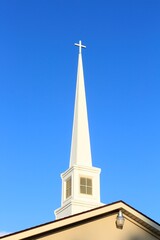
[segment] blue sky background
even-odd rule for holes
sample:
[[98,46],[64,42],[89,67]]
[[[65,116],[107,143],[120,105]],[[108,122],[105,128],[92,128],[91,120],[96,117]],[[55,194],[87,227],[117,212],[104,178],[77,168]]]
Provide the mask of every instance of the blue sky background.
[[61,183],[60,174],[68,168],[69,163],[74,101],[78,54],[78,49],[73,45],[80,40],[88,47],[83,52],[83,59],[92,151],[93,165],[101,168],[101,201],[107,204],[119,200],[124,201],[160,223],[160,0],[112,0],[86,1],[68,0],[0,0],[0,7],[0,232],[13,232],[54,220],[54,210],[60,206],[61,200]]

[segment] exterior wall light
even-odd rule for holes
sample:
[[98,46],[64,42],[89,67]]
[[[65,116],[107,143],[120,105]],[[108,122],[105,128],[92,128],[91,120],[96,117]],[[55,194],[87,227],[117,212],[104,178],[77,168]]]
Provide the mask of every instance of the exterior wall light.
[[120,209],[116,219],[116,225],[118,229],[123,229],[125,219],[121,210]]

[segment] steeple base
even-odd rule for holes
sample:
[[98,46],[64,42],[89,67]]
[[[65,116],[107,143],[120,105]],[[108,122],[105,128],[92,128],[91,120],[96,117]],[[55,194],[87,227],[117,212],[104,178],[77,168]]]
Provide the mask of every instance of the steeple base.
[[68,170],[61,174],[62,182],[62,200],[61,207],[56,210],[55,211],[55,215],[56,219],[62,218],[71,215],[81,212],[89,210],[100,206],[103,205],[100,201],[100,174],[101,170],[100,169],[95,167],[81,166],[72,166],[72,167],[68,169]]
[[69,203],[62,207],[57,209],[57,210],[54,211],[56,219],[64,218],[65,217],[79,213],[83,212],[99,207],[103,205],[102,203],[96,204],[98,203],[94,203],[90,204],[92,203],[89,204],[85,202],[81,202],[74,200],[70,201]]

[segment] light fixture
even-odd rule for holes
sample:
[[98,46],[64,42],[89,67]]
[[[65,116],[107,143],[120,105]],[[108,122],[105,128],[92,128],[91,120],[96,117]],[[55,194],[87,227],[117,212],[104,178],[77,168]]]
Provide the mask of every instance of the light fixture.
[[121,210],[120,209],[116,219],[116,225],[118,229],[123,229],[125,219]]

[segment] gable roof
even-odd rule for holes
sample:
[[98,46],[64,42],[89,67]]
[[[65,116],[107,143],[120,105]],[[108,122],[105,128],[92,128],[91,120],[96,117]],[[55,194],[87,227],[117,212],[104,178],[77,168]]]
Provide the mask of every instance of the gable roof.
[[0,239],[9,240],[18,240],[32,237],[33,236],[37,236],[41,234],[46,233],[52,232],[53,233],[61,230],[67,227],[74,227],[75,224],[81,224],[81,223],[90,221],[113,213],[118,213],[120,209],[121,210],[126,218],[128,217],[134,221],[150,231],[160,237],[160,224],[145,215],[124,202],[122,201],[119,201],[112,203],[84,212],[60,219],[40,225],[27,229],[7,235],[0,237]]

